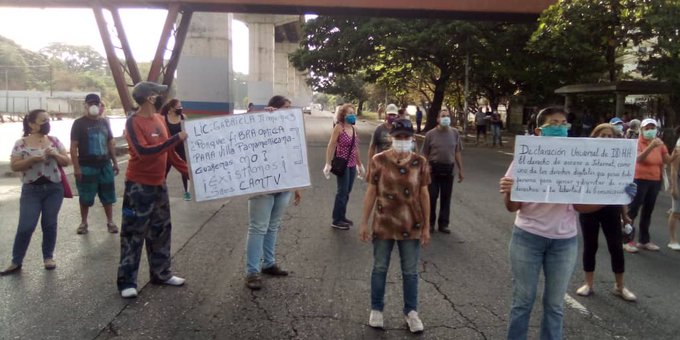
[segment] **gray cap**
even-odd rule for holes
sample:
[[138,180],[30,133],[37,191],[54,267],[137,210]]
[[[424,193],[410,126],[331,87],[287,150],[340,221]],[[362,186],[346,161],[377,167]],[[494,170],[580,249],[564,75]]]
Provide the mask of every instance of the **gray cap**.
[[132,96],[135,101],[140,105],[144,103],[148,97],[154,94],[162,94],[166,92],[169,86],[163,85],[157,83],[146,81],[142,81],[135,85],[132,91]]

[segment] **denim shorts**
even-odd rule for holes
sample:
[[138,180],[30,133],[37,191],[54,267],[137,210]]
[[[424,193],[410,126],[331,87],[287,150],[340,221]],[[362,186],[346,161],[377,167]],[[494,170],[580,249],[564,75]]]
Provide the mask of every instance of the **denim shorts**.
[[106,165],[99,167],[81,166],[82,177],[79,181],[76,177],[76,184],[78,191],[80,204],[86,206],[93,206],[95,197],[98,195],[101,202],[104,205],[116,203],[116,199],[114,177],[113,168],[111,163],[107,163]]

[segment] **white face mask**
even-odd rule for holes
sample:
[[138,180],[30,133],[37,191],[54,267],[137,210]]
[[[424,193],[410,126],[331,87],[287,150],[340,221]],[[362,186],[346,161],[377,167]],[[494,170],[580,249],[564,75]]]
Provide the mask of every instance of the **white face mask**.
[[408,152],[412,150],[412,140],[398,140],[394,139],[392,143],[392,147],[398,152]]
[[88,109],[88,113],[92,116],[97,116],[100,114],[100,110],[99,106],[95,105],[90,105]]

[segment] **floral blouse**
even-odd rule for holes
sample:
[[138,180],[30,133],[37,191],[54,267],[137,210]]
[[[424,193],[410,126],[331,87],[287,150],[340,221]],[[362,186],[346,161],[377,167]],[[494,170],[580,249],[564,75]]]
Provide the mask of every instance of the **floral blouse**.
[[[30,184],[43,176],[54,183],[61,183],[61,174],[58,167],[57,161],[54,158],[50,157],[44,162],[33,164],[30,168],[22,172],[22,183]],[[38,148],[28,147],[23,137],[22,139],[17,140],[12,151],[11,156],[16,158],[25,159],[30,157],[43,155],[45,152],[45,148]],[[60,153],[65,152],[65,147],[56,137],[50,136],[48,137],[51,143],[50,147],[55,148]]]
[[422,207],[420,196],[422,187],[429,185],[430,181],[430,175],[428,163],[423,156],[413,153],[407,158],[398,163],[388,157],[389,150],[375,155],[371,161],[369,172],[366,176],[368,183],[376,186],[376,199],[372,226],[374,239],[391,239],[396,240],[419,239],[422,230],[426,225],[423,209],[429,209],[429,207]]

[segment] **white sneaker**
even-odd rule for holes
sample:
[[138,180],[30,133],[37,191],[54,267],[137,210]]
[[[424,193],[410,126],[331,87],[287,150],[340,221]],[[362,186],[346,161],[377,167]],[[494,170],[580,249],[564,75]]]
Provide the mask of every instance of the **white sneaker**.
[[408,325],[409,329],[412,333],[418,333],[423,332],[424,328],[423,324],[419,317],[418,318],[418,314],[415,310],[411,310],[405,317],[405,320]]
[[631,253],[636,253],[639,251],[634,241],[631,242],[623,244],[623,248],[626,252]]
[[668,248],[669,248],[676,251],[680,251],[680,244],[677,242],[673,242],[675,243],[670,243],[668,244]]
[[182,286],[185,282],[186,281],[184,278],[176,277],[178,276],[173,276],[167,280],[163,282],[164,285],[177,286]]
[[121,297],[124,298],[136,298],[138,295],[138,293],[136,289],[134,288],[128,288],[121,291]]
[[383,329],[384,327],[383,313],[380,311],[375,310],[371,310],[369,318],[369,325],[370,327]]

